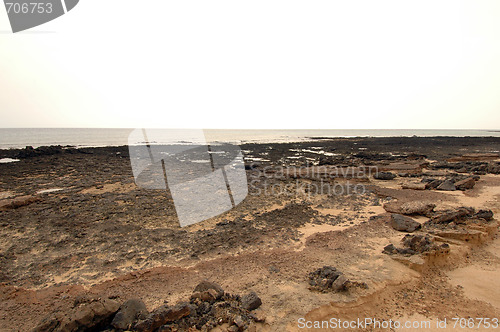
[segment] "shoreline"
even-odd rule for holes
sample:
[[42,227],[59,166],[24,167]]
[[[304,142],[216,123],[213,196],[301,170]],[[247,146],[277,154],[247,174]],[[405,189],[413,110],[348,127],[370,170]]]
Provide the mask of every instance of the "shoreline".
[[[437,130],[384,129],[374,130],[366,129],[358,130],[350,129],[328,130],[271,130],[258,130],[210,129],[202,130],[174,129],[166,129],[160,133],[160,140],[167,140],[163,144],[176,144],[174,137],[198,137],[197,132],[202,131],[209,142],[215,142],[236,144],[259,143],[265,144],[272,143],[284,143],[303,142],[318,139],[356,138],[411,137],[446,137],[450,138],[473,137],[500,137],[500,130],[463,130],[459,129]],[[5,129],[0,128],[0,149],[23,148],[28,145],[33,147],[63,145],[61,146],[88,147],[121,146],[129,143],[129,136],[133,129],[76,128],[57,128],[53,129],[43,128],[29,128],[21,129],[17,128]]]

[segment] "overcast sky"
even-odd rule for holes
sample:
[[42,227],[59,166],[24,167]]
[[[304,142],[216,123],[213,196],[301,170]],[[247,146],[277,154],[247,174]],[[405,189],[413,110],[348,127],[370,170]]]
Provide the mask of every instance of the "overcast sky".
[[500,129],[500,0],[411,1],[257,0],[253,1],[187,0],[166,1],[82,0],[73,10],[58,19],[23,33],[11,34],[5,9],[0,7],[0,127],[155,127],[178,128],[303,128],[349,129],[353,128]]

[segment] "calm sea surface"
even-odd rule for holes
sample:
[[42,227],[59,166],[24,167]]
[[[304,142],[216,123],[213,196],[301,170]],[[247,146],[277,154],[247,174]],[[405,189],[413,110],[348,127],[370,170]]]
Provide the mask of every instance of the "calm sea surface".
[[[208,142],[228,142],[235,143],[258,142],[262,143],[269,142],[288,142],[310,140],[317,137],[387,137],[410,136],[454,136],[458,137],[471,136],[491,136],[500,137],[500,130],[402,130],[398,129],[390,130],[382,130],[203,130]],[[72,128],[59,128],[55,129],[43,128],[31,128],[25,129],[17,128],[15,129],[0,129],[0,148],[21,148],[27,146],[69,145],[74,146],[117,146],[129,144],[129,136],[134,129]],[[199,135],[200,130],[166,129],[159,131],[163,135],[156,135],[154,143],[167,143],[171,144],[188,140],[192,132],[193,138]],[[130,144],[145,143],[139,139],[131,139]]]

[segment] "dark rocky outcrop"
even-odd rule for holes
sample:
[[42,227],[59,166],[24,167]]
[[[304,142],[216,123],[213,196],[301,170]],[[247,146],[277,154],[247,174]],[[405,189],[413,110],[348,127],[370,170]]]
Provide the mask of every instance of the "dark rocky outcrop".
[[454,191],[456,190],[456,186],[455,185],[452,181],[447,179],[438,185],[436,189],[438,190],[447,191]]
[[481,218],[486,220],[488,221],[492,220],[494,215],[492,211],[490,210],[479,210],[478,212],[473,215],[473,217],[477,218]]
[[255,292],[250,292],[250,293],[246,295],[241,298],[242,306],[245,309],[249,311],[257,309],[262,303],[261,299],[258,296]]
[[393,180],[396,176],[397,175],[391,172],[378,172],[374,174],[373,177],[378,180]]
[[113,316],[118,310],[120,306],[117,301],[110,299],[101,299],[78,306],[68,313],[57,312],[43,320],[32,332],[50,332],[55,331],[59,332],[94,331],[104,329],[110,322]]
[[432,237],[427,234],[424,235],[420,234],[412,235],[414,234],[409,234],[404,236],[402,240],[402,246],[400,249],[392,244],[390,244],[384,247],[383,253],[390,255],[399,254],[404,256],[408,256],[430,252],[434,251],[438,251],[449,252],[449,245],[446,243],[439,245],[436,244],[433,237]]
[[421,224],[413,219],[409,217],[401,215],[402,214],[392,214],[390,224],[392,228],[398,231],[407,232],[411,233],[415,231],[416,230],[421,228]]
[[158,328],[170,322],[178,320],[191,314],[191,307],[186,303],[182,303],[171,307],[166,305],[160,307],[156,309],[152,312],[143,320],[138,321],[133,328],[135,331],[146,332],[153,332]]
[[317,290],[323,292],[335,291],[334,292],[344,291],[347,289],[348,281],[346,277],[341,272],[336,270],[336,268],[329,266],[325,266],[322,268],[320,268],[308,274],[310,289]]
[[146,315],[148,312],[145,305],[142,300],[138,299],[130,299],[121,305],[118,311],[112,320],[111,324],[114,328],[123,330],[130,329],[133,324],[136,320],[146,318]]
[[430,219],[429,223],[448,223],[454,221],[458,221],[467,217],[471,217],[474,213],[475,212],[473,208],[461,207],[459,208],[436,212],[434,216]]
[[39,332],[62,332],[127,331],[154,332],[159,331],[178,331],[197,330],[208,331],[224,323],[229,324],[229,330],[240,331],[246,330],[255,322],[264,320],[249,312],[256,309],[263,303],[255,292],[251,292],[242,297],[226,293],[218,284],[208,281],[204,281],[197,285],[189,302],[181,302],[174,305],[162,305],[149,313],[141,299],[132,299],[125,301],[121,306],[117,301],[109,299],[104,300],[82,296],[75,298],[75,309],[69,313],[56,312],[42,321],[34,331]]
[[472,177],[470,177],[463,180],[461,180],[455,183],[455,185],[456,189],[464,191],[467,190],[471,189],[475,186],[476,182],[476,180]]

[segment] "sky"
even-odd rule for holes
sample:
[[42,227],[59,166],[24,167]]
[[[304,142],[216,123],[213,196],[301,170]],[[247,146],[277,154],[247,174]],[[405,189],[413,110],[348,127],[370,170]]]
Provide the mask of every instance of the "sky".
[[74,9],[58,19],[24,32],[12,34],[5,9],[0,6],[0,127],[124,127],[251,129],[500,129],[500,0],[413,1],[261,0],[250,1],[218,0],[135,1],[113,0],[100,1],[82,0]]

